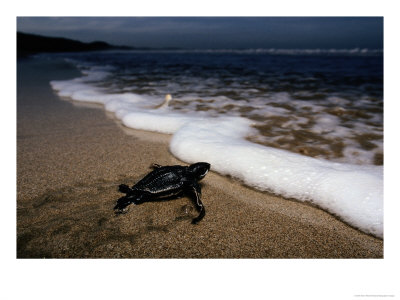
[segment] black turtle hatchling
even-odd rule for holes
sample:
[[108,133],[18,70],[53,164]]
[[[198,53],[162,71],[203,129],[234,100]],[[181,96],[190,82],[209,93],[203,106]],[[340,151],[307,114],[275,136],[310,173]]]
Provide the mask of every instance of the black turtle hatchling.
[[176,198],[183,195],[187,195],[191,197],[199,211],[199,215],[192,220],[192,224],[198,223],[205,215],[205,208],[201,201],[201,188],[198,182],[203,179],[210,169],[210,164],[205,162],[200,162],[187,166],[181,166],[177,165],[171,166],[161,166],[157,164],[153,165],[154,170],[148,174],[131,188],[124,184],[119,185],[119,191],[127,195],[118,199],[114,209],[118,213],[122,213],[126,211],[126,207],[131,204],[140,204],[144,202],[158,200]]

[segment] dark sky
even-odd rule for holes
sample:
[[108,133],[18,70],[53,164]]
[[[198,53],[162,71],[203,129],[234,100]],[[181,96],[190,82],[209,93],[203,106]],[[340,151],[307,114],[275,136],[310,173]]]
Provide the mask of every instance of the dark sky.
[[76,39],[86,42],[101,40],[114,44],[142,47],[169,47],[211,49],[252,48],[311,49],[320,48],[334,48],[338,49],[349,48],[360,48],[383,49],[383,17],[377,17],[17,17],[17,30],[23,32]]

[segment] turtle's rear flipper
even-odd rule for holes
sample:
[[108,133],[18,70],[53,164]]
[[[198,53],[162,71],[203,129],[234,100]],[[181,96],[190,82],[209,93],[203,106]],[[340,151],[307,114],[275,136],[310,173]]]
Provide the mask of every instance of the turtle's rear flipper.
[[119,186],[119,190],[122,194],[123,193],[127,194],[132,192],[132,189],[127,186],[128,185],[122,184],[120,185]]
[[128,197],[122,197],[118,199],[116,205],[114,207],[114,211],[115,209],[116,213],[124,213],[126,209],[126,207],[132,203],[132,198]]
[[117,214],[125,213],[126,211],[126,207],[131,204],[133,204],[137,205],[142,203],[147,200],[146,199],[146,195],[135,190],[130,189],[129,193],[125,196],[118,199],[116,205],[114,206],[114,210],[115,210]]

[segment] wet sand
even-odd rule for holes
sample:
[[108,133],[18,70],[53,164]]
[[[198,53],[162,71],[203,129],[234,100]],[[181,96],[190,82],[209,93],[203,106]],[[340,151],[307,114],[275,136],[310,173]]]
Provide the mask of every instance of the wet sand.
[[244,186],[238,181],[210,172],[202,182],[202,197],[206,210],[206,217],[197,225],[192,225],[190,220],[198,214],[190,199],[186,197],[170,201],[146,203],[135,206],[131,205],[128,214],[116,216],[112,209],[116,201],[121,195],[118,191],[118,185],[122,183],[132,185],[150,171],[151,164],[184,164],[172,156],[168,150],[169,136],[124,128],[112,116],[96,105],[84,105],[60,99],[50,88],[49,80],[73,78],[79,76],[79,72],[64,62],[29,60],[18,61],[17,102],[17,258],[383,258],[383,241],[352,228],[331,215],[310,205],[259,192]]

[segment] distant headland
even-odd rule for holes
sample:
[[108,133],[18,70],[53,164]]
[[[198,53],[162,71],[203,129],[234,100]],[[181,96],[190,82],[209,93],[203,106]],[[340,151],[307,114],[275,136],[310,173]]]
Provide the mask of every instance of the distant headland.
[[126,46],[120,46],[112,45],[102,41],[97,41],[86,43],[80,41],[59,37],[50,37],[32,34],[17,32],[17,58],[26,57],[33,54],[45,52],[76,52],[87,51],[110,50],[126,50],[137,49],[132,47]]

